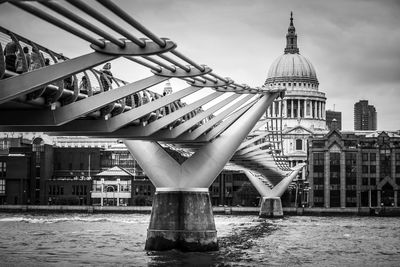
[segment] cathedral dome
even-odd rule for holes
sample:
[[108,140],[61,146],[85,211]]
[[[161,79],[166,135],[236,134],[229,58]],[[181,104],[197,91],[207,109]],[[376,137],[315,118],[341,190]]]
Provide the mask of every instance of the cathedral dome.
[[306,58],[298,53],[285,53],[276,59],[270,67],[269,69],[266,84],[281,82],[295,82],[318,83],[318,82],[315,70],[311,62]]
[[293,18],[291,13],[290,23],[286,37],[287,44],[284,50],[284,54],[277,58],[270,67],[268,74],[267,79],[265,83],[268,84],[292,82],[297,82],[318,85],[318,81],[315,70],[311,62],[305,57],[299,54],[299,49],[297,45],[297,36],[295,28],[293,22]]

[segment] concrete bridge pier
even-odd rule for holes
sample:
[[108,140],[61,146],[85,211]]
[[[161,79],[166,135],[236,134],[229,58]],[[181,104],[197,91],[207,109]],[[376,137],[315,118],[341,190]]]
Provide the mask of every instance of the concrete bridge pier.
[[261,98],[227,129],[211,142],[206,143],[181,165],[167,153],[159,143],[153,141],[127,140],[123,142],[156,187],[156,194],[154,200],[145,249],[156,250],[179,249],[187,251],[205,251],[218,249],[217,236],[208,188],[233,155],[243,140],[252,129],[262,115],[279,93],[275,93]]
[[179,249],[183,251],[209,251],[218,250],[217,232],[216,230],[208,188],[200,188],[186,189],[186,191],[177,191],[167,188],[158,188],[154,197],[150,222],[147,234],[147,238],[145,248],[147,250],[159,250]]
[[262,200],[260,208],[259,217],[262,218],[279,218],[283,217],[283,211],[281,199],[280,197],[263,197]]

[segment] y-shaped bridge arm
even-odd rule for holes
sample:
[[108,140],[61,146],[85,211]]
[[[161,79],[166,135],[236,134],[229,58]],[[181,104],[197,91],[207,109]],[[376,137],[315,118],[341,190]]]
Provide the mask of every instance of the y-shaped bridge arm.
[[243,140],[252,129],[266,109],[278,95],[278,92],[264,96],[260,99],[232,125],[211,142],[207,143],[181,165],[179,164],[161,148],[161,146],[155,142],[132,140],[124,140],[125,144],[147,174],[156,187],[164,187],[173,188],[177,190],[191,188],[208,188],[232,156]]
[[248,177],[250,181],[262,197],[281,197],[295,177],[296,177],[299,172],[305,165],[304,163],[295,166],[292,171],[275,186],[272,189],[265,184],[261,180],[248,170],[244,170],[243,173]]

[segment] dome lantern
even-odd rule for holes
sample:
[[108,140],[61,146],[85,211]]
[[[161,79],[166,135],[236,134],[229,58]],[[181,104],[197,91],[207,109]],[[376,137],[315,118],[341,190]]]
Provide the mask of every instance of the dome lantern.
[[284,51],[285,54],[289,53],[292,54],[299,53],[299,49],[297,46],[297,36],[293,22],[293,12],[291,12],[290,23],[286,37],[286,41],[287,41],[286,47]]

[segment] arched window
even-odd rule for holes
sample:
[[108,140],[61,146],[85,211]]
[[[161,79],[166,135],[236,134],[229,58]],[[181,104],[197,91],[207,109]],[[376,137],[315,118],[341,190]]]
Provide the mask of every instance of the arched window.
[[302,150],[303,149],[302,140],[301,139],[297,139],[296,142],[296,150]]

